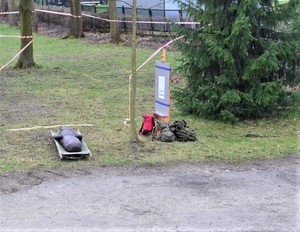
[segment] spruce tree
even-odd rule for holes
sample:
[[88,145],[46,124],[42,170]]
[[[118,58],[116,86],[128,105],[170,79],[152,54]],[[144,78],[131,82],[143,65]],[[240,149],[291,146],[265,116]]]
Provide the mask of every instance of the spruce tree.
[[266,0],[199,0],[191,1],[176,0],[183,11],[201,24],[195,28],[180,26],[176,29],[179,35],[185,35],[185,41],[179,42],[178,47],[182,53],[181,64],[178,69],[186,79],[186,86],[175,90],[174,95],[177,105],[183,112],[226,121],[235,122],[240,119],[261,117],[275,113],[285,98],[283,83],[286,77],[286,68],[288,64],[295,60],[298,43],[296,37],[284,30],[296,13],[295,9],[299,6],[299,0],[291,0],[286,4],[278,4],[278,1]]

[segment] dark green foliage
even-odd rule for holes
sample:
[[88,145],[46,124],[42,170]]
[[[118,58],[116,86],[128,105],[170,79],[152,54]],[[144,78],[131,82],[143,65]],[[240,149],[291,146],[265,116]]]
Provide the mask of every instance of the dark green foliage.
[[296,16],[296,9],[299,5],[299,0],[292,0],[287,4],[279,5],[269,0],[262,1],[256,0],[212,0],[190,1],[195,3],[186,4],[182,1],[177,0],[183,10],[202,26],[194,28],[178,27],[177,31],[179,35],[185,35],[185,41],[177,43],[183,55],[179,71],[187,78],[187,84],[184,89],[176,88],[174,96],[178,106],[183,112],[226,121],[235,122],[240,119],[261,117],[275,112],[280,104],[284,95],[283,83],[286,79],[287,66],[294,63],[299,44],[299,40],[294,31],[287,32],[287,28],[292,18]]

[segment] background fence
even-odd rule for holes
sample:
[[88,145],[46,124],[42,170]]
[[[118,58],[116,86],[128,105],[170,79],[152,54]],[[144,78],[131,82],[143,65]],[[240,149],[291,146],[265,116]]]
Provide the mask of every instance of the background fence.
[[[137,8],[137,21],[162,22],[189,22],[192,20],[181,10],[171,10],[153,9]],[[89,1],[89,3],[82,1],[81,6],[82,11],[89,13],[96,16],[100,16],[104,18],[109,18],[108,13],[109,9],[107,4],[98,4],[93,3],[93,1]],[[150,32],[152,35],[156,32],[172,32],[173,28],[172,24],[148,23],[139,23],[137,26],[137,30],[142,33]],[[34,0],[38,7],[59,7],[65,11],[69,10],[70,4],[70,0]],[[117,7],[117,15],[119,20],[127,21],[131,21],[132,13],[132,8],[123,6],[121,7]],[[98,23],[94,20],[84,20],[87,21],[86,28],[98,28],[102,31],[107,31],[107,26],[109,29],[109,25],[101,22],[101,28],[97,27],[100,25],[94,25]],[[123,22],[118,24],[120,29],[125,33],[131,31],[131,23]],[[185,25],[185,27],[195,28],[197,25]],[[108,2],[105,0],[101,0],[104,3]],[[97,0],[98,3],[101,1]]]

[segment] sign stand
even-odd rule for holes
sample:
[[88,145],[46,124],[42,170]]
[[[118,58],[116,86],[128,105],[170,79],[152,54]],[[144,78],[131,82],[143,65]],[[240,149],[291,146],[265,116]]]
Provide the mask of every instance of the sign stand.
[[170,120],[170,78],[171,68],[170,64],[165,62],[166,57],[166,53],[165,48],[163,51],[162,60],[156,62],[156,67],[155,65],[156,70],[155,75],[155,112],[153,112],[153,116],[155,119],[167,122],[171,121]]

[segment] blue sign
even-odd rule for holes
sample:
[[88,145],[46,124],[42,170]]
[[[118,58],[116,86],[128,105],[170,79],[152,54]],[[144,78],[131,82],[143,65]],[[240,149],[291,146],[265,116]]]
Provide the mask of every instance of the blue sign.
[[170,114],[170,75],[171,69],[170,64],[165,62],[159,61],[157,61],[156,64],[155,86],[155,114],[156,114],[163,117],[168,117]]

